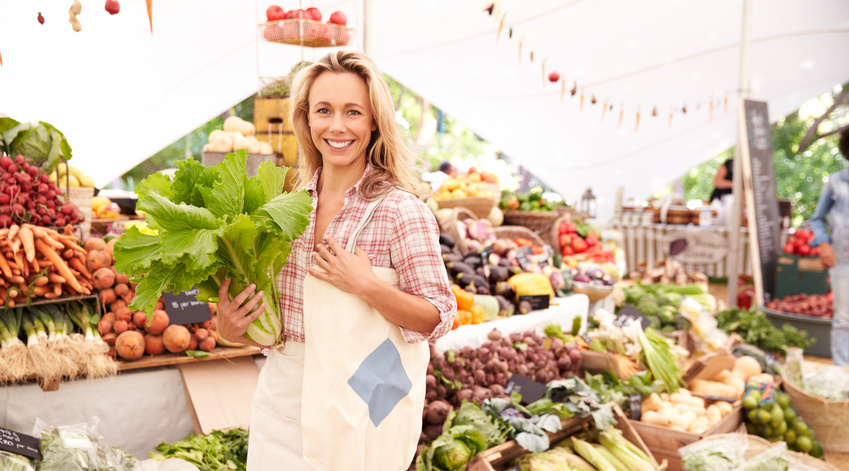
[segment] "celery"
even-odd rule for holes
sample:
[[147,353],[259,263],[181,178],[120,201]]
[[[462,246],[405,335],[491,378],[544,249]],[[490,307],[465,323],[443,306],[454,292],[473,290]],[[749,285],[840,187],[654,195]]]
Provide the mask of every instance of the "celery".
[[651,372],[654,378],[661,380],[669,393],[673,393],[677,391],[680,385],[684,384],[681,374],[681,369],[676,363],[671,352],[669,345],[666,339],[650,328],[645,329],[647,330],[639,332],[639,340],[642,347],[642,355],[644,358],[644,362]]

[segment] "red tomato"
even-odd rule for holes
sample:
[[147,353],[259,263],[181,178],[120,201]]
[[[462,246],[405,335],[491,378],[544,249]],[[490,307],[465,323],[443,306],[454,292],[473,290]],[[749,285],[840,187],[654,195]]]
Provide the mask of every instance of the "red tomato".
[[586,251],[588,247],[586,242],[579,237],[575,237],[577,238],[573,238],[571,246],[575,253],[582,253]]
[[591,232],[586,239],[586,244],[590,247],[598,246],[599,244],[598,238],[595,234]]
[[794,254],[795,252],[795,244],[788,240],[783,249],[784,252],[788,254]]
[[559,236],[558,241],[561,247],[566,247],[571,245],[571,242],[572,238],[568,235],[562,232]]
[[571,245],[568,246],[564,246],[562,249],[562,254],[564,257],[568,256],[573,255],[577,252],[573,249]]
[[806,256],[810,255],[812,250],[811,247],[806,244],[798,247],[797,246],[798,255],[802,256]]
[[276,5],[272,5],[266,10],[267,21],[275,21],[282,20],[286,18],[286,13],[280,6]]

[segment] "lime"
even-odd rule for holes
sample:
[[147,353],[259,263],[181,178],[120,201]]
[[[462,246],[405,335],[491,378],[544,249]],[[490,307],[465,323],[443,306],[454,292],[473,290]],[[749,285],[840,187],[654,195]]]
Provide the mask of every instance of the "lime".
[[784,436],[784,440],[788,445],[792,445],[795,442],[796,438],[796,434],[794,430],[790,429],[785,432]]
[[[776,405],[772,411],[772,419],[770,423],[773,427],[777,427],[781,424],[785,424],[785,417],[783,411],[780,407]],[[786,423],[785,426],[786,428]]]
[[783,412],[785,420],[786,421],[791,424],[796,420],[797,416],[796,410],[791,407],[783,408]]
[[772,414],[768,411],[765,409],[758,409],[757,418],[757,422],[761,424],[768,424],[771,422],[772,418]]
[[755,391],[760,387],[760,383],[756,381],[752,380],[747,382],[746,387],[754,391]]
[[794,429],[800,439],[802,435],[809,435],[809,428],[807,424],[802,420],[796,420],[794,424]]
[[787,408],[791,405],[791,400],[789,395],[785,393],[777,393],[776,395],[776,399],[779,405],[783,408]]
[[756,424],[758,423],[757,419],[758,415],[758,411],[757,409],[753,409],[748,412],[746,417],[749,423]]
[[776,435],[776,431],[775,428],[770,425],[766,425],[764,431],[764,436],[768,438]]
[[743,408],[747,410],[751,410],[756,408],[758,404],[758,402],[756,398],[751,394],[747,394],[745,398],[743,399],[742,404]]
[[785,421],[781,421],[779,425],[775,427],[775,431],[776,435],[784,435],[788,429],[787,423]]
[[746,424],[747,432],[749,434],[753,435],[757,435],[757,429],[756,425],[750,422]]
[[807,453],[811,451],[813,447],[813,442],[810,437],[806,436],[798,436],[796,440],[796,444],[801,451]]
[[813,440],[813,444],[812,448],[810,452],[811,455],[817,458],[823,459],[824,453],[824,451],[821,445],[817,440]]

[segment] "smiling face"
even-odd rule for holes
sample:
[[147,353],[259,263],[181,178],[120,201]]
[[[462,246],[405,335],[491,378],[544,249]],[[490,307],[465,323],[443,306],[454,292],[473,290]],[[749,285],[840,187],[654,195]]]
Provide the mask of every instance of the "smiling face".
[[309,106],[308,119],[312,140],[322,157],[323,165],[341,169],[351,167],[361,170],[365,168],[365,159],[372,132],[376,129],[373,119],[367,85],[361,77],[351,72],[336,73],[332,72],[323,72],[315,79],[310,89],[308,100]]

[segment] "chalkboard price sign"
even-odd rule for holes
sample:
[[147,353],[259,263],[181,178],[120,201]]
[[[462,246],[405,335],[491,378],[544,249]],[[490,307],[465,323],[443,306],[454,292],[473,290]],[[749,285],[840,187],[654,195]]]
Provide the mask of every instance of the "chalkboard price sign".
[[195,323],[201,323],[212,319],[208,304],[197,300],[196,296],[199,292],[197,288],[194,288],[188,292],[170,293],[163,293],[165,308],[171,324],[179,325],[183,325]]
[[40,440],[31,436],[5,429],[0,427],[0,450],[4,450],[16,454],[39,460],[42,458],[39,450],[40,446]]
[[747,130],[748,149],[751,162],[752,185],[755,207],[748,209],[749,221],[754,219],[757,229],[758,250],[760,261],[765,302],[770,301],[774,295],[778,254],[780,249],[780,225],[779,210],[776,191],[772,142],[768,115],[767,102],[744,100],[744,106]]

